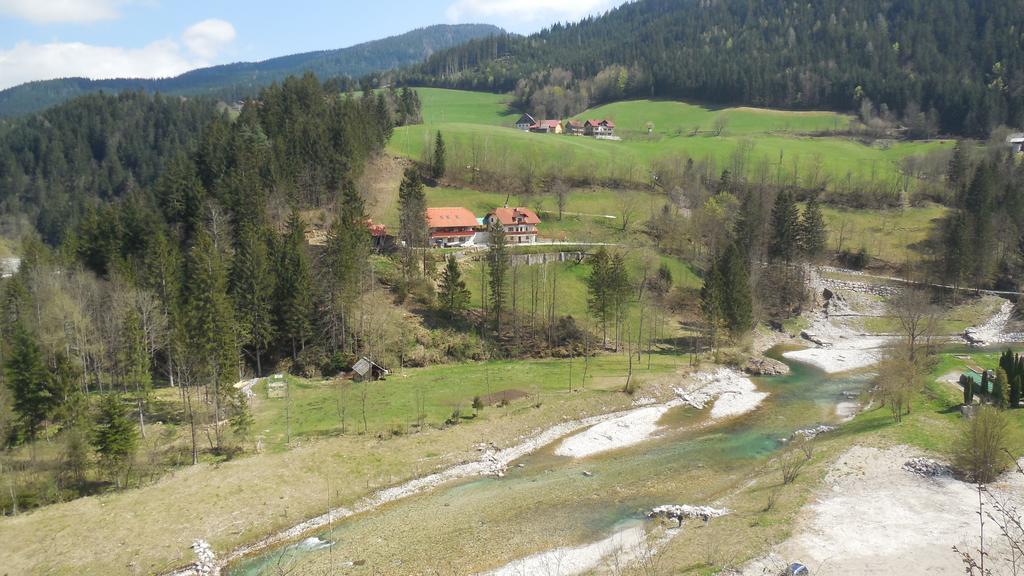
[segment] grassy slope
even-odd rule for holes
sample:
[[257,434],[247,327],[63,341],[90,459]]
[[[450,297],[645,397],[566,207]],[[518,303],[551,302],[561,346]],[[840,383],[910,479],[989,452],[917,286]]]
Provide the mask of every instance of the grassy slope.
[[796,112],[750,108],[713,108],[682,102],[659,100],[641,100],[611,103],[593,108],[575,117],[580,120],[593,119],[608,119],[615,122],[617,131],[627,135],[635,133],[647,134],[649,122],[655,133],[672,134],[691,131],[696,128],[700,131],[713,130],[716,121],[720,116],[726,118],[726,131],[733,134],[773,132],[811,132],[844,129],[850,124],[851,116],[829,112]]
[[[510,127],[515,114],[509,114],[502,97],[491,94],[431,89],[420,89],[425,124],[397,129],[388,149],[394,153],[420,159],[437,129],[445,135],[450,157],[468,157],[468,150],[476,145],[489,153],[492,162],[531,162],[543,170],[558,170],[571,175],[594,174],[645,183],[650,162],[661,157],[686,155],[696,160],[712,159],[720,166],[727,166],[738,143],[753,141],[750,166],[766,160],[773,176],[778,169],[781,154],[782,170],[792,173],[795,162],[801,175],[820,157],[824,172],[835,179],[875,177],[885,182],[896,181],[898,160],[909,155],[919,155],[953,144],[949,142],[898,142],[889,147],[867,146],[846,138],[815,138],[779,133],[788,130],[795,132],[829,129],[848,122],[850,118],[832,113],[765,111],[746,108],[715,111],[688,104],[657,101],[620,102],[585,112],[580,117],[601,116],[620,118],[626,127],[624,142],[598,141],[594,139],[524,133]],[[688,130],[698,123],[705,128],[720,113],[730,118],[729,126],[721,137],[705,134],[690,136]],[[648,139],[642,126],[651,120],[656,126],[655,138]],[[644,136],[631,137],[629,127],[641,126]],[[682,134],[676,136],[674,127],[686,126]]]
[[[623,355],[608,355],[592,360],[585,391],[568,393],[568,363],[563,360],[492,362],[409,370],[382,383],[368,384],[368,434],[315,439],[317,435],[336,433],[340,427],[337,409],[338,385],[329,382],[295,381],[291,408],[293,444],[289,450],[281,450],[286,421],[285,401],[257,394],[254,433],[262,435],[269,454],[181,469],[144,488],[53,505],[16,517],[0,517],[0,565],[9,574],[114,574],[158,572],[193,561],[189,546],[194,538],[207,538],[218,551],[228,550],[323,512],[329,500],[332,506],[350,504],[377,489],[479,456],[471,446],[483,440],[511,446],[524,435],[579,414],[613,410],[629,405],[629,397],[615,391],[623,385],[627,363]],[[414,422],[417,388],[424,391],[428,423],[435,424],[461,403],[466,414],[473,395],[516,388],[532,394],[540,393],[541,408],[532,408],[536,396],[515,401],[507,408],[488,408],[467,424],[441,430],[430,428],[424,433],[391,437],[395,424]],[[638,365],[634,377],[641,381],[663,378],[685,363],[682,357],[654,355],[652,369]],[[361,426],[359,403],[362,385],[351,385],[346,394],[349,431]],[[576,380],[582,376],[578,359],[573,373]]]
[[945,215],[947,208],[933,204],[923,207],[908,208],[901,210],[857,210],[829,207],[823,207],[822,211],[828,228],[830,249],[856,251],[864,247],[870,256],[891,262],[902,263],[913,255],[912,246],[926,239],[936,220]]

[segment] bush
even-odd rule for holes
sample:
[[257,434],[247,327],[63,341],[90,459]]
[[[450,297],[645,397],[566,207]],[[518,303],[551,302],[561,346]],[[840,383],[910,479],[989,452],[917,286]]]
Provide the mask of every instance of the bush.
[[1007,434],[1009,422],[1006,416],[999,410],[990,406],[981,405],[975,412],[973,418],[966,422],[954,449],[954,466],[973,482],[986,483],[993,481],[1006,469],[1009,463],[1009,457],[1007,451]]
[[846,249],[845,249],[836,256],[838,260],[844,267],[855,270],[863,270],[871,260],[865,248],[862,247],[858,252],[852,252]]
[[323,376],[328,377],[332,377],[338,375],[353,364],[355,360],[354,356],[342,354],[341,352],[334,352],[324,363],[320,369]]

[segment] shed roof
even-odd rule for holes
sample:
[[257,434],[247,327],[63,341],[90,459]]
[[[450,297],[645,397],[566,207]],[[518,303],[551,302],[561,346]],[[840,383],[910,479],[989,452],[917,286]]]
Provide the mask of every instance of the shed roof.
[[469,210],[463,207],[440,207],[438,208],[427,208],[427,220],[429,228],[475,227],[477,224],[476,216]]

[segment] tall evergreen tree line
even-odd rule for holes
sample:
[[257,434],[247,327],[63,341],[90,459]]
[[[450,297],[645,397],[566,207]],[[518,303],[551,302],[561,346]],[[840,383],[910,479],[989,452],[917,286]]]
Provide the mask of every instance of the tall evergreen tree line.
[[726,0],[711,3],[697,0],[645,0],[622,5],[602,16],[586,18],[577,23],[559,24],[531,36],[501,35],[475,40],[434,54],[422,64],[397,75],[402,80],[420,84],[506,92],[527,89],[519,101],[531,101],[535,92],[588,92],[575,101],[592,104],[627,97],[672,97],[763,106],[856,110],[867,100],[911,119],[934,110],[941,132],[986,136],[995,125],[1024,125],[1024,67],[1019,32],[1024,26],[1024,14],[1016,0],[969,2],[962,0],[898,0],[881,5],[871,0],[798,2],[794,1]]

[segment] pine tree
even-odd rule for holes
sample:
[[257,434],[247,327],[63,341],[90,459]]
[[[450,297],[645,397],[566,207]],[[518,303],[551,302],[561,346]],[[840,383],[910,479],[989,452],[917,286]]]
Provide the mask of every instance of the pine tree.
[[470,299],[470,293],[464,281],[455,255],[449,255],[446,261],[446,265],[442,273],[440,281],[440,297],[443,309],[449,316],[453,317],[465,309]]
[[494,314],[495,329],[500,336],[501,330],[501,319],[506,293],[505,279],[507,272],[509,259],[504,228],[495,216],[488,228],[490,240],[490,245],[487,255],[490,297],[490,304]]
[[[206,384],[214,403],[214,422],[221,423],[223,402],[229,395],[229,385],[237,374],[238,353],[237,328],[233,309],[228,294],[228,280],[223,261],[223,256],[217,251],[209,234],[202,227],[197,233],[195,242],[189,253],[188,270],[188,290],[185,313],[188,336],[189,353],[197,369],[197,377]],[[221,445],[222,439],[220,425],[215,426],[217,446]]]
[[404,272],[407,276],[415,272],[416,262],[414,255],[416,249],[426,249],[429,237],[426,216],[427,204],[422,182],[418,173],[414,168],[410,168],[405,171],[399,191],[399,239],[404,246],[403,255]]
[[947,167],[946,177],[949,188],[955,192],[959,191],[966,181],[967,163],[962,143],[963,142],[958,140],[954,148]]
[[121,333],[121,356],[122,372],[128,384],[134,387],[136,394],[136,400],[141,404],[148,401],[152,386],[152,378],[150,370],[150,357],[147,349],[145,336],[138,313],[133,309],[128,311],[124,320]]
[[775,260],[782,260],[789,264],[797,253],[800,227],[799,212],[792,195],[788,190],[783,190],[777,197],[771,213],[771,229],[772,235],[769,250],[769,257]]
[[738,247],[735,243],[731,243],[727,248],[721,263],[718,267],[723,282],[721,302],[723,315],[730,334],[735,338],[741,336],[751,329],[753,321],[753,312],[752,299],[747,264]]
[[1008,404],[1008,377],[1006,371],[1002,368],[998,368],[996,372],[996,376],[992,383],[992,388],[991,397],[994,404],[1001,408],[1006,408]]
[[824,219],[816,197],[812,196],[804,209],[800,222],[799,236],[800,250],[803,256],[809,260],[816,260],[824,253],[827,235]]
[[705,274],[700,296],[701,300],[701,311],[706,323],[713,350],[717,348],[719,331],[724,322],[725,282],[720,268],[718,259],[716,258],[709,269]]
[[293,360],[297,360],[299,352],[304,348],[311,328],[312,301],[310,279],[310,269],[305,249],[305,226],[298,212],[293,210],[288,222],[286,231],[281,243],[278,258],[277,313],[282,337],[287,341],[290,346]]
[[617,348],[621,340],[621,326],[627,310],[632,291],[631,281],[629,275],[624,256],[617,252],[611,258],[608,277],[609,283],[609,288],[616,325]]
[[974,389],[974,383],[972,379],[962,373],[959,382],[963,390],[963,404],[969,406],[973,403]]
[[433,153],[431,168],[431,174],[434,179],[440,179],[445,175],[446,169],[446,150],[444,140],[440,131],[437,131]]
[[100,458],[101,464],[113,477],[119,489],[122,485],[121,475],[125,470],[136,448],[138,437],[134,424],[128,416],[128,411],[119,397],[112,393],[104,396],[101,402],[98,416],[94,427],[92,443]]
[[334,351],[346,344],[355,305],[362,292],[362,283],[371,249],[371,237],[367,227],[364,202],[352,183],[348,181],[344,184],[337,219],[329,230],[321,271],[329,338]]
[[266,236],[270,233],[265,230],[256,228],[254,224],[247,224],[241,230],[231,268],[231,292],[235,309],[241,330],[240,344],[249,348],[256,363],[256,376],[262,375],[262,356],[267,351],[275,336],[275,328],[273,323],[274,277],[271,270],[271,259]]
[[12,392],[13,408],[18,417],[22,434],[29,441],[35,441],[43,424],[57,405],[59,399],[52,391],[50,385],[51,381],[44,362],[43,354],[34,338],[19,322],[12,331],[10,347],[5,367],[7,385]]
[[607,346],[607,327],[612,308],[611,304],[612,300],[610,286],[610,257],[605,247],[601,245],[590,259],[591,272],[587,279],[588,295],[588,309],[602,327],[603,342]]

